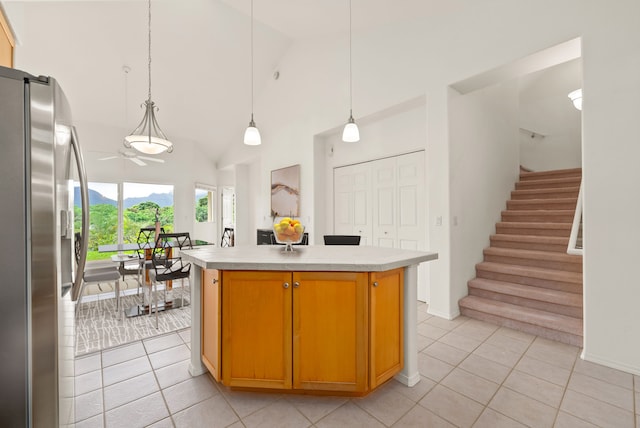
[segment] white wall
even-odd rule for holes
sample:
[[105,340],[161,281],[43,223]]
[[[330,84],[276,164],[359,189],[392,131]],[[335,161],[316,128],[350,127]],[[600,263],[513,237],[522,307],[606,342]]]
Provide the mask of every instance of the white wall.
[[467,281],[475,277],[475,264],[483,260],[482,250],[489,246],[489,236],[495,232],[495,224],[499,219],[519,174],[519,151],[517,142],[518,128],[518,91],[516,81],[511,81],[461,95],[452,90],[449,103],[450,125],[450,174],[451,196],[451,269],[450,296],[452,309],[456,311],[458,300],[467,294]]
[[582,166],[581,144],[581,113],[573,105],[568,97],[568,93],[582,86],[582,59],[577,59],[524,76],[520,81],[519,123],[521,128],[535,133],[533,139],[531,133],[521,132],[519,136],[520,154],[520,162],[524,167],[536,171],[570,168],[578,168]]
[[[628,226],[634,224],[631,216],[640,211],[640,199],[628,196],[637,193],[640,171],[637,167],[640,151],[636,128],[640,107],[634,100],[640,90],[640,28],[633,22],[640,14],[640,4],[635,0],[608,2],[576,0],[555,1],[491,0],[481,2],[463,1],[455,16],[442,16],[378,30],[374,33],[355,33],[353,43],[354,113],[357,119],[426,94],[427,135],[426,142],[430,248],[439,252],[439,259],[430,264],[432,288],[430,310],[443,316],[454,316],[458,306],[450,294],[452,259],[458,257],[451,248],[451,201],[461,197],[450,186],[450,176],[449,85],[578,37],[582,37],[584,85],[583,140],[585,247],[585,354],[588,358],[640,374],[640,341],[629,339],[640,337],[640,321],[636,306],[640,298],[634,266],[639,258],[640,229]],[[256,196],[258,210],[268,214],[268,175],[271,169],[301,163],[302,211],[304,216],[315,216],[313,200],[314,136],[341,126],[348,116],[347,38],[337,39],[307,40],[292,46],[280,63],[281,78],[267,86],[256,99],[264,145],[254,151],[234,145],[219,162],[221,166],[244,162],[249,156],[262,156],[259,177],[254,184],[265,190]],[[443,217],[443,226],[435,226],[436,217]]]
[[637,244],[640,239],[640,228],[634,227],[640,207],[640,199],[636,197],[640,180],[640,169],[637,165],[640,154],[640,142],[636,132],[640,109],[636,99],[640,89],[640,31],[636,18],[640,13],[640,3],[633,1],[616,2],[616,7],[598,7],[585,21],[585,31],[583,37],[583,150],[584,220],[585,334],[584,355],[586,359],[640,374],[640,313],[637,308],[640,296],[636,266],[640,257],[640,250]]

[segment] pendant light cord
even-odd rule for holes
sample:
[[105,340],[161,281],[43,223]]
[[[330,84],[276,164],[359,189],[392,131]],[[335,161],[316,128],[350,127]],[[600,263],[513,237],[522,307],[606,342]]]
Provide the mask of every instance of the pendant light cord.
[[254,104],[254,27],[254,19],[253,4],[253,0],[251,0],[251,39],[250,43],[251,51],[251,122],[253,122]]
[[352,117],[352,0],[349,0],[349,87],[350,95],[349,93],[350,99],[350,117]]
[[148,97],[149,103],[151,100],[151,0],[148,0]]

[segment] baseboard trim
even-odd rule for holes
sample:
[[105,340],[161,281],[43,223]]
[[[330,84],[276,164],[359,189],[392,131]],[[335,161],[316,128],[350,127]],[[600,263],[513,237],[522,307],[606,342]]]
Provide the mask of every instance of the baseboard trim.
[[411,387],[415,386],[416,384],[420,382],[421,378],[419,373],[416,373],[410,376],[408,376],[402,373],[398,373],[398,374],[394,376],[394,379],[406,386]]
[[456,318],[461,315],[459,309],[452,313],[446,312],[435,311],[431,309],[431,306],[429,306],[427,312],[428,314],[440,317],[448,320],[452,320]]
[[584,350],[583,351],[580,356],[583,360],[590,362],[595,363],[611,368],[619,370],[636,375],[636,376],[640,376],[640,366],[632,366],[620,363],[620,362],[611,360],[609,359],[595,354],[589,353]]

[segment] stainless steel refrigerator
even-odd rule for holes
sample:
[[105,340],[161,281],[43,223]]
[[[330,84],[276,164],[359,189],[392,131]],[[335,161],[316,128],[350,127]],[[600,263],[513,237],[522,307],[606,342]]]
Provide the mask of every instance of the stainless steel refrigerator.
[[[81,153],[72,123],[68,102],[56,81],[49,77],[37,77],[17,70],[0,67],[0,238],[0,425],[9,427],[44,427],[73,425],[74,414],[74,316],[72,296],[77,292],[81,278],[74,278],[73,213],[71,190],[73,176],[77,170],[86,197],[86,179]],[[83,231],[86,237],[88,216],[83,214]],[[88,213],[85,196],[83,201],[84,213]]]

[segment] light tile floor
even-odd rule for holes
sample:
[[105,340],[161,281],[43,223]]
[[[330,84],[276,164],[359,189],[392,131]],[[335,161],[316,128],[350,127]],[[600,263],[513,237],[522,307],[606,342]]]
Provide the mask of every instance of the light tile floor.
[[426,304],[418,303],[420,362],[422,380],[412,389],[392,380],[375,392],[363,398],[320,397],[238,392],[216,384],[206,375],[193,378],[188,373],[190,329],[136,342],[76,359],[76,427],[251,427],[525,427],[591,427],[640,428],[640,377],[584,361],[578,357],[581,349],[463,317],[450,321],[428,315]]

